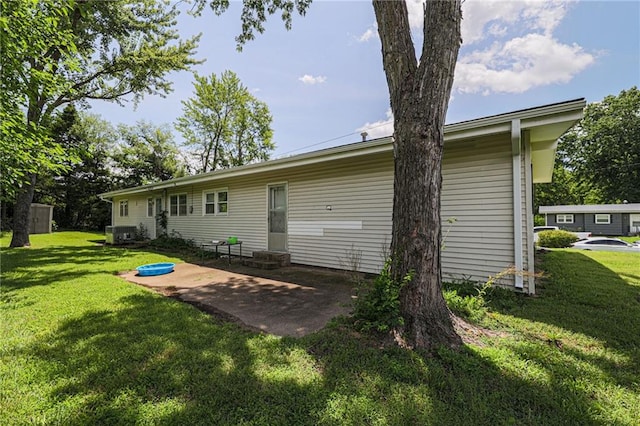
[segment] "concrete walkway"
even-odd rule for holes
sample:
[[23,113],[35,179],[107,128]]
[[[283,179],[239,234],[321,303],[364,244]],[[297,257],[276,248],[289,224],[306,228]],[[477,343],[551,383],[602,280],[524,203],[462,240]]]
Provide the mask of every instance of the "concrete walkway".
[[186,263],[176,265],[174,272],[165,275],[146,277],[138,276],[136,270],[120,275],[129,281],[165,292],[169,290],[181,300],[208,308],[203,310],[219,311],[224,313],[248,327],[281,336],[301,336],[322,329],[330,319],[350,312],[353,291],[352,287],[344,284],[329,282],[312,286],[301,285],[258,277]]

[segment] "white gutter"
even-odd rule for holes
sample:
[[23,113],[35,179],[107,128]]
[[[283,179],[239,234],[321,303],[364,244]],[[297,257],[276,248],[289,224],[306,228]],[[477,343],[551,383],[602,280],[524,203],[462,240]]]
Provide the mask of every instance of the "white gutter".
[[522,234],[523,230],[522,209],[522,180],[521,176],[522,170],[521,145],[521,124],[520,119],[513,119],[511,122],[512,163],[513,208],[514,222],[513,220],[514,243],[514,247],[515,287],[519,289],[523,289],[523,247]]
[[99,195],[100,200],[103,201],[107,202],[111,204],[111,225],[113,225],[115,220],[114,213],[113,201],[103,197],[102,195]]

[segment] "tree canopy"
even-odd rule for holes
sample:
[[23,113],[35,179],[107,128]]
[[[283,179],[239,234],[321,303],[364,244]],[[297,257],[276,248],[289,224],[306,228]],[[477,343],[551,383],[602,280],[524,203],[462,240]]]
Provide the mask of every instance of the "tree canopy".
[[76,111],[73,105],[68,105],[59,113],[54,115],[50,129],[52,140],[61,146],[68,156],[64,170],[58,173],[44,172],[40,174],[33,201],[54,205],[53,217],[58,227],[65,229],[102,229],[109,224],[111,216],[108,204],[98,198],[98,194],[114,189],[111,162],[111,152],[117,141],[117,134],[111,125],[97,116]]
[[584,117],[576,127],[562,139],[566,147],[566,164],[568,169],[573,171],[578,182],[587,188],[599,190],[602,203],[614,203],[623,201],[640,202],[640,90],[636,87],[621,91],[617,96],[612,95],[605,97],[602,101],[590,103],[585,109]]
[[194,90],[194,97],[183,102],[183,115],[177,119],[176,127],[182,134],[185,140],[185,146],[196,163],[196,174],[223,168],[267,160],[271,151],[275,148],[272,138],[271,122],[272,118],[265,103],[256,99],[240,81],[236,74],[230,71],[224,71],[219,78],[214,73],[208,77],[195,75]]
[[118,131],[121,142],[114,152],[113,157],[115,169],[115,177],[118,181],[118,187],[133,187],[184,176],[186,171],[185,166],[174,140],[172,132],[168,125],[157,126],[145,121],[141,121],[132,126],[120,125]]
[[45,170],[59,171],[65,153],[47,134],[47,124],[55,110],[68,103],[82,103],[90,98],[122,103],[127,99],[135,102],[146,94],[164,95],[172,89],[165,77],[170,71],[185,70],[197,62],[192,56],[196,48],[198,36],[181,42],[175,29],[177,10],[166,3],[153,0],[55,0],[49,1],[27,0],[17,2],[2,2],[2,15],[0,25],[2,32],[2,117],[0,149],[2,154],[1,186],[16,194],[16,203],[12,247],[28,245],[29,206],[33,198],[37,174]]
[[611,95],[598,102],[591,103],[585,108],[584,117],[577,125],[563,136],[559,141],[552,183],[536,184],[534,202],[536,208],[542,205],[618,203],[625,200],[632,202],[640,202],[640,117],[640,92],[635,86],[628,90],[624,90],[617,96]]

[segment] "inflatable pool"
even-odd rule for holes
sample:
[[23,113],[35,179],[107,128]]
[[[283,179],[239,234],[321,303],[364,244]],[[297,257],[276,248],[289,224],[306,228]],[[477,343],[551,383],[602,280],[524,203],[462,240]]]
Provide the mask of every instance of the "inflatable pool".
[[156,263],[154,264],[149,264],[140,266],[136,268],[138,275],[143,276],[150,276],[161,275],[169,273],[174,270],[175,263]]

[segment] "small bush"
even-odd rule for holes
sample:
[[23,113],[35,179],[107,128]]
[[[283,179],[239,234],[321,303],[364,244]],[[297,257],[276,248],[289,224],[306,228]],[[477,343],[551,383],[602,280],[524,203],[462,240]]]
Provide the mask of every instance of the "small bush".
[[571,232],[560,230],[555,230],[551,231],[543,231],[538,234],[538,245],[542,247],[553,248],[564,248],[569,247],[578,240],[577,236]]
[[174,230],[168,235],[162,235],[149,243],[150,246],[159,248],[177,250],[194,249],[196,248],[195,241],[188,239],[183,239],[180,233]]
[[394,281],[391,275],[391,261],[387,260],[380,274],[375,280],[371,288],[365,289],[365,293],[356,300],[354,308],[354,316],[356,326],[359,330],[366,331],[375,330],[379,332],[386,332],[394,328],[403,324],[404,320],[400,313],[400,294],[401,288],[411,280],[413,275],[409,274],[403,278],[402,282],[398,282]]
[[457,290],[444,290],[443,295],[448,306],[455,314],[471,320],[478,321],[485,315],[486,311],[485,301],[482,297],[470,295],[465,295],[459,294]]

